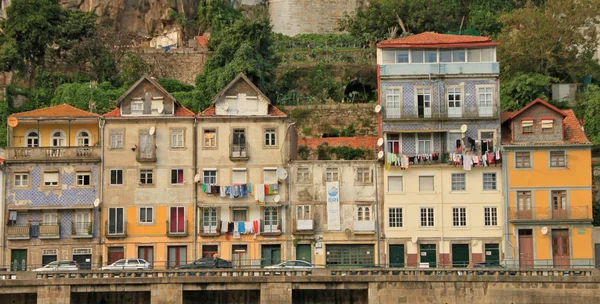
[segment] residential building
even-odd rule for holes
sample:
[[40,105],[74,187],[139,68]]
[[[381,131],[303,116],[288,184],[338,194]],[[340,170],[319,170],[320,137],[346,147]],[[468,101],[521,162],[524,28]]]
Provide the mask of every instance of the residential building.
[[[377,265],[383,263],[378,255],[381,244],[377,240],[382,231],[376,227],[381,222],[378,218],[383,201],[381,193],[383,183],[381,166],[375,160],[309,160],[307,161],[294,161],[289,170],[292,181],[292,195],[290,206],[292,212],[291,231],[294,247],[294,254],[291,259],[305,260],[319,266],[336,267],[352,266],[356,267]],[[375,144],[374,139],[371,144],[371,150]]]
[[296,149],[297,138],[294,126],[285,114],[272,105],[269,99],[243,74],[238,74],[212,101],[213,105],[198,115],[197,148],[197,164],[198,198],[197,202],[198,256],[210,257],[216,254],[225,259],[232,260],[235,267],[244,267],[274,264],[289,257],[290,244],[286,226],[290,219],[288,185],[285,168]]
[[103,254],[105,263],[111,263],[122,258],[142,258],[153,264],[155,268],[174,267],[192,261],[194,204],[194,180],[195,122],[194,113],[183,106],[151,77],[143,76],[124,93],[116,102],[117,108],[103,116],[102,136],[103,140],[103,179],[102,208]]
[[502,258],[502,179],[499,138],[500,130],[499,65],[496,59],[496,43],[486,37],[450,35],[428,32],[420,34],[381,42],[377,46],[379,97],[379,131],[385,166],[383,177],[384,204],[383,209],[386,262],[395,267],[464,267],[473,262],[488,261],[498,264]]
[[591,145],[584,133],[583,129],[572,110],[561,110],[540,99],[536,99],[517,112],[502,112],[502,143],[505,163],[503,168],[505,179],[504,191],[506,216],[505,247],[507,266],[534,267],[593,267],[594,259],[592,236],[592,192]]
[[101,254],[98,250],[100,235],[97,204],[99,200],[100,186],[101,142],[99,138],[99,115],[63,104],[14,114],[8,118],[8,143],[6,151],[5,206],[6,221],[5,233],[6,247],[3,254],[13,270],[24,270],[41,266],[56,260],[76,260],[82,269],[88,269],[99,260]]

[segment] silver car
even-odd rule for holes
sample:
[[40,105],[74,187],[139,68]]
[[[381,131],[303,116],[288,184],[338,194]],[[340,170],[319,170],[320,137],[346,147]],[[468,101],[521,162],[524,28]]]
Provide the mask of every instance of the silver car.
[[122,259],[117,261],[110,265],[101,268],[101,270],[149,270],[150,268],[150,263],[143,259]]
[[263,267],[266,269],[311,269],[316,267],[312,264],[305,261],[299,260],[292,260],[290,261],[282,262],[282,263],[274,265]]
[[32,270],[38,272],[53,271],[76,271],[80,269],[75,261],[54,261],[40,268],[39,268]]

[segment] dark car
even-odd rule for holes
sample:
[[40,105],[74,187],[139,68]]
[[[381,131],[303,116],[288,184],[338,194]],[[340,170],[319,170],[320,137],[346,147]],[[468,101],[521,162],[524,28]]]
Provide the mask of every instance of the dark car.
[[199,269],[222,268],[232,268],[232,263],[229,261],[223,259],[217,258],[217,262],[215,266],[215,262],[213,258],[202,258],[197,260],[190,264],[182,265],[176,268],[177,269]]
[[469,264],[467,268],[503,268],[505,267],[496,262],[480,262],[478,263],[473,263]]

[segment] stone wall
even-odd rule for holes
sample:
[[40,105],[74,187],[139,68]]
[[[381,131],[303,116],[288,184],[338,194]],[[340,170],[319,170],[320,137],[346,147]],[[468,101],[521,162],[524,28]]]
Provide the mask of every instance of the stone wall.
[[139,54],[148,65],[150,69],[150,74],[157,78],[174,78],[188,84],[195,84],[195,77],[202,72],[203,67],[206,62],[209,55],[208,51],[204,50],[198,50],[189,48],[191,49],[182,49],[166,52],[162,50],[146,50],[140,53]]

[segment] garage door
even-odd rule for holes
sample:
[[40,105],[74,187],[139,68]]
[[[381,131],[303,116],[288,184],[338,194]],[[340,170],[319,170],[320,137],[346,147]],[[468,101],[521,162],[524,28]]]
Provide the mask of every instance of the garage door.
[[375,258],[374,245],[348,245],[333,244],[329,245],[326,245],[326,265],[329,267],[354,267],[373,266],[375,263]]

